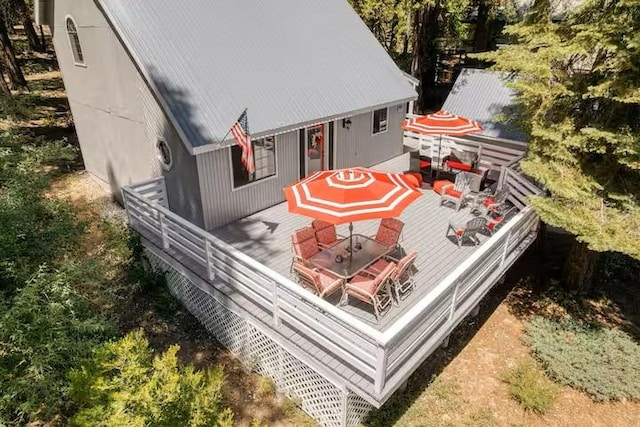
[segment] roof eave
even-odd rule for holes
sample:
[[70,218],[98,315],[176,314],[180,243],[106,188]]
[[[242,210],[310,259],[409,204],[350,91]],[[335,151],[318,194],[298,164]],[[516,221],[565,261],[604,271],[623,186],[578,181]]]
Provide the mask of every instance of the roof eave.
[[[286,133],[301,129],[313,125],[355,116],[361,114],[381,108],[402,104],[418,99],[417,93],[415,96],[400,99],[355,110],[324,117],[304,122],[268,130],[252,134],[252,137],[259,138]],[[192,154],[198,155],[214,151],[225,148],[235,143],[233,139],[228,138],[220,142],[210,143],[205,145],[194,147]]]

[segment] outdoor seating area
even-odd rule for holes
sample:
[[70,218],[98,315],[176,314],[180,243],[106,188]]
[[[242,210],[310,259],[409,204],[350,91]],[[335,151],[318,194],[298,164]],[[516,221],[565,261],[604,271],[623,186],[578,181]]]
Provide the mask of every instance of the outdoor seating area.
[[[468,232],[459,246],[458,237],[449,229],[450,225],[464,224],[478,212],[474,202],[466,203],[457,211],[449,205],[441,205],[441,196],[431,189],[422,189],[422,196],[406,208],[398,218],[365,220],[353,223],[352,240],[354,252],[345,263],[344,255],[350,244],[349,224],[332,225],[288,212],[287,203],[282,203],[217,229],[212,230],[212,234],[286,277],[292,277],[303,287],[380,330],[384,330],[465,261],[491,237],[489,222],[474,235],[473,242],[467,239]],[[394,242],[392,232],[402,222],[395,251],[390,249]],[[396,264],[388,277],[384,271],[388,264]],[[344,257],[341,263],[336,263],[336,254]],[[505,223],[518,209],[514,209],[505,218]],[[376,283],[376,278],[381,278],[385,283]],[[305,263],[303,259],[312,259],[311,263]],[[503,225],[496,224],[493,231]]]
[[[392,304],[398,305],[413,288],[414,263],[418,254],[414,251],[400,259],[396,258],[399,247],[399,240],[405,223],[395,218],[386,218],[381,220],[376,235],[371,237],[359,234],[338,240],[334,225],[315,219],[311,226],[296,230],[292,236],[293,257],[291,270],[294,280],[321,297],[329,296],[338,290],[342,290],[339,305],[348,305],[350,296],[372,306],[378,322]],[[330,240],[330,244],[325,243]]]

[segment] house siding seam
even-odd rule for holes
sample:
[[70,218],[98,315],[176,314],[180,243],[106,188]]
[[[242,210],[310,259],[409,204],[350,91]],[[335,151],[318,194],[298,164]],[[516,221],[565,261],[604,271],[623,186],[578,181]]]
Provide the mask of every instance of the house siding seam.
[[240,218],[282,202],[284,198],[283,187],[299,179],[299,131],[294,131],[276,136],[276,175],[234,190],[232,179],[229,148],[209,152],[196,156],[203,210],[203,221],[206,229],[210,229],[223,225]]

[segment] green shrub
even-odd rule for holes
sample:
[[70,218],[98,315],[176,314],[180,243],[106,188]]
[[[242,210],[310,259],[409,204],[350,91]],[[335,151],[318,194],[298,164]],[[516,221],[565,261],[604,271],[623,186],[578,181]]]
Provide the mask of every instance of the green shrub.
[[557,399],[559,392],[559,387],[547,378],[543,374],[533,361],[529,360],[523,360],[510,370],[506,374],[503,379],[509,386],[511,396],[522,405],[525,410],[541,414],[547,411]]
[[90,355],[94,347],[114,334],[114,326],[95,313],[95,308],[73,290],[62,273],[48,271],[43,267],[21,288],[16,291],[12,298],[0,301],[0,425],[42,419],[46,420],[61,412],[66,412],[69,403],[67,374],[70,369],[79,366],[81,361]]
[[549,376],[557,381],[588,393],[596,400],[633,399],[640,399],[640,346],[628,335],[617,329],[587,326],[570,321],[559,322],[539,317],[536,317],[525,326],[526,341],[532,348],[536,356],[543,364]]
[[129,334],[120,340],[106,344],[96,351],[92,359],[81,368],[71,373],[72,387],[70,392],[82,409],[71,419],[71,424],[77,426],[193,426],[231,426],[232,415],[229,409],[223,409],[221,402],[224,377],[221,368],[196,372],[192,366],[179,367],[177,358],[178,346],[171,346],[164,354],[154,357],[142,332],[138,331]]

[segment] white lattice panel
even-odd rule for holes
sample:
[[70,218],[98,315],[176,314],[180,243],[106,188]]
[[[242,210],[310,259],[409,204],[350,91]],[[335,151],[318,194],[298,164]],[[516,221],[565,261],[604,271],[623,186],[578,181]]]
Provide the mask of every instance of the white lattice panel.
[[150,251],[146,251],[152,269],[165,272],[166,281],[171,293],[183,302],[189,311],[226,347],[242,360],[251,369],[261,375],[271,377],[280,391],[285,393],[306,412],[324,426],[358,426],[373,407],[360,397],[342,390],[285,350],[278,344],[252,325],[216,301],[212,296],[198,288],[191,280],[171,267]]

